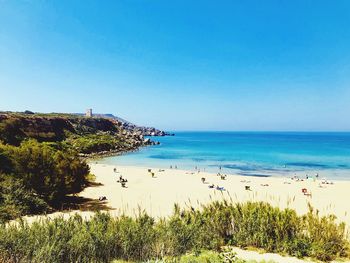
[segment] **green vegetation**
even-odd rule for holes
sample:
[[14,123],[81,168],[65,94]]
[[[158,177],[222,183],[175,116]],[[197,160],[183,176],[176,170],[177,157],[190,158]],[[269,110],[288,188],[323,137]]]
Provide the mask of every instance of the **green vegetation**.
[[96,153],[100,152],[113,150],[117,149],[119,150],[128,149],[128,144],[124,142],[121,142],[119,138],[115,136],[108,134],[99,134],[101,135],[93,134],[88,135],[80,136],[71,136],[68,140],[67,138],[67,143],[70,145],[80,153],[87,154]]
[[26,139],[34,139],[40,142],[44,142],[61,143],[61,145],[73,149],[82,154],[93,154],[108,151],[121,151],[132,150],[142,145],[144,140],[140,136],[124,130],[122,124],[118,122],[103,118],[87,118],[74,115],[44,114],[7,113],[7,114],[0,114],[0,141],[6,144],[17,146]]
[[41,213],[59,207],[64,201],[66,195],[79,192],[88,184],[86,178],[89,173],[89,168],[87,164],[79,159],[76,153],[68,149],[62,150],[55,148],[56,144],[48,143],[40,143],[34,140],[25,140],[17,147],[0,143],[0,222],[8,220],[24,215]]
[[[277,263],[274,261],[268,261],[244,260],[237,257],[236,254],[231,247],[225,247],[222,252],[210,251],[206,251],[208,250],[203,251],[198,255],[191,253],[178,257],[166,257],[162,259],[158,260],[149,260],[144,262],[151,263]],[[135,261],[116,260],[112,263],[130,263]]]
[[[235,252],[230,248],[229,247],[222,249],[224,250],[220,252],[212,251],[204,251],[197,255],[193,253],[187,254],[180,257],[167,257],[161,260],[151,260],[147,262],[151,263],[276,263],[273,261],[267,261],[263,260],[258,262],[254,260],[244,260],[237,257]],[[112,263],[119,263],[117,260]]]
[[45,201],[36,195],[36,193],[32,190],[25,188],[24,184],[19,180],[15,179],[10,176],[1,174],[0,177],[0,222],[10,220],[19,217],[23,215],[39,213],[49,211],[49,207]]
[[28,111],[27,113],[0,113],[0,222],[9,220],[23,215],[47,212],[60,208],[64,205],[68,195],[80,192],[87,185],[89,169],[86,163],[80,159],[79,154],[92,154],[107,151],[124,151],[134,149],[142,145],[143,141],[140,137],[124,131],[120,123],[102,118],[87,118],[80,116],[65,114],[34,114]]
[[254,247],[269,251],[301,257],[307,256],[328,262],[338,257],[349,257],[349,243],[346,236],[344,224],[335,224],[333,216],[321,217],[311,210],[304,216],[299,216],[291,209],[280,210],[262,202],[257,203],[233,204],[225,202],[215,202],[203,207],[199,210],[180,210],[177,206],[171,217],[157,221],[141,211],[138,217],[134,218],[123,216],[115,218],[103,213],[97,213],[87,222],[77,215],[67,220],[60,218],[38,222],[29,225],[22,221],[16,225],[4,226],[0,227],[0,261],[12,262],[108,262],[115,260],[143,261],[160,259],[184,262],[193,256],[183,256],[189,253],[206,258],[217,258],[217,254],[200,254],[207,250],[220,252],[222,248],[227,246]]

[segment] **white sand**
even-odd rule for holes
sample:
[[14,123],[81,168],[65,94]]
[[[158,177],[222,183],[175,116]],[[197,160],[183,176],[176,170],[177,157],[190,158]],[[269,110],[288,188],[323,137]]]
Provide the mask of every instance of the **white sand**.
[[[174,169],[167,169],[163,172],[158,172],[159,169],[151,168],[155,175],[154,179],[146,168],[127,166],[115,166],[90,163],[91,172],[96,175],[96,182],[102,183],[102,186],[87,188],[78,195],[90,198],[97,198],[101,196],[106,196],[107,200],[106,204],[112,208],[111,213],[116,214],[125,213],[129,215],[135,215],[140,207],[145,210],[152,216],[157,217],[170,215],[174,207],[174,203],[178,203],[181,207],[197,207],[212,200],[221,200],[225,198],[235,202],[254,201],[266,201],[275,206],[283,208],[288,207],[296,210],[300,215],[308,212],[308,202],[323,215],[335,214],[339,221],[343,221],[350,225],[350,181],[334,181],[334,185],[326,184],[321,184],[321,180],[317,181],[296,181],[289,179],[270,177],[266,178],[228,175],[225,181],[215,174],[201,172],[197,173]],[[123,188],[117,181],[121,175],[128,180],[127,188]],[[220,191],[208,188],[209,184],[223,186],[227,191]],[[307,189],[313,196],[306,196],[301,192],[302,187]],[[206,177],[207,185],[201,182],[202,177]],[[245,186],[250,186],[251,191],[245,190]],[[112,170],[117,167],[117,174]],[[269,184],[263,187],[262,184]]]

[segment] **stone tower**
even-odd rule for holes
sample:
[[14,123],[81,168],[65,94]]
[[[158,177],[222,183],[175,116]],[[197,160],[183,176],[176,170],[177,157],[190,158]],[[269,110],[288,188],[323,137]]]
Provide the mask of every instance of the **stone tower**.
[[91,118],[92,116],[92,109],[87,109],[86,112],[86,117],[87,117]]

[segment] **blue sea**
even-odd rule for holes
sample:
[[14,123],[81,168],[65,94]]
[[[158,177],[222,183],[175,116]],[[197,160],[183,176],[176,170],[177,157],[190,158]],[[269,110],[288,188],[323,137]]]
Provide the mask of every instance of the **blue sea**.
[[302,132],[175,132],[176,136],[162,137],[152,137],[153,140],[160,141],[160,145],[146,147],[136,152],[126,154],[121,156],[109,157],[100,160],[101,163],[120,165],[133,165],[146,167],[173,168],[193,170],[197,167],[204,171],[217,172],[221,166],[223,172],[248,176],[259,176],[263,177],[274,176],[281,177],[295,175],[302,176],[319,174],[320,177],[324,177],[341,180],[350,179],[350,133]]

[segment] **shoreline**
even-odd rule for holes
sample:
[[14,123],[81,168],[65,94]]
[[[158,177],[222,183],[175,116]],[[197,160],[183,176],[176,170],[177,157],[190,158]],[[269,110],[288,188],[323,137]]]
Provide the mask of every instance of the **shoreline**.
[[[193,171],[195,166],[202,171],[213,174],[218,172],[220,167],[222,167],[222,173],[224,173],[236,176],[242,176],[248,178],[256,177],[261,178],[281,178],[286,179],[295,176],[302,180],[307,180],[306,176],[320,180],[325,179],[329,181],[350,181],[350,179],[348,175],[350,170],[348,169],[331,168],[325,169],[295,169],[286,168],[288,169],[286,171],[283,166],[279,169],[269,170],[260,169],[245,171],[238,168],[227,168],[225,164],[215,164],[217,165],[198,163],[186,163],[184,164],[180,162],[181,165],[178,165],[179,170],[189,171]],[[137,158],[135,163],[131,163],[129,159],[127,162],[123,161],[118,165],[118,161],[121,159],[112,162],[104,161],[110,158],[122,156],[126,156],[131,153],[136,153],[145,149],[145,147],[141,147],[133,151],[125,151],[118,154],[104,155],[88,158],[86,160],[88,164],[97,162],[98,164],[116,166],[124,166],[146,168],[145,163],[137,163]],[[148,167],[156,167],[160,169],[169,169],[171,163],[158,163],[152,162]],[[316,178],[316,173],[319,176]]]
[[108,157],[120,156],[125,154],[139,151],[141,147],[145,147],[146,146],[142,146],[134,149],[120,150],[112,150],[108,151],[96,152],[88,154],[79,154],[79,156],[83,159],[87,161],[87,163],[92,162],[90,161],[95,161],[96,159],[100,159]]
[[131,149],[119,150],[112,150],[106,151],[94,152],[89,154],[85,154],[79,153],[79,155],[82,159],[86,160],[87,163],[108,157],[115,157],[120,156],[131,153],[137,152],[144,148],[159,144],[159,142],[153,141],[151,141],[151,144],[148,144],[136,146],[135,147]]

